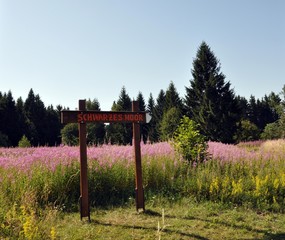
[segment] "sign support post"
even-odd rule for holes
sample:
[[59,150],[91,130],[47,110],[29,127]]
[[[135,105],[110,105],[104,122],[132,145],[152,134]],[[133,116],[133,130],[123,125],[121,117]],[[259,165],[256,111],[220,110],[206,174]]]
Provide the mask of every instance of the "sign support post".
[[[83,217],[88,217],[89,221],[90,221],[89,199],[88,196],[88,178],[87,171],[88,173],[87,162],[87,155],[86,128],[86,123],[82,121],[78,123],[79,127],[79,132],[80,152],[80,191],[81,195],[80,196],[80,207],[81,221]],[[85,111],[86,109],[86,101],[84,100],[79,100],[79,111]]]
[[[133,141],[135,158],[136,184],[136,190],[135,188],[136,196],[136,208],[138,212],[140,208],[144,210],[142,211],[145,211],[144,198],[144,193],[142,175],[141,153],[140,140],[140,125],[138,122],[134,122],[133,125]],[[137,101],[133,101],[132,104],[132,111],[134,112],[139,111],[139,102]]]

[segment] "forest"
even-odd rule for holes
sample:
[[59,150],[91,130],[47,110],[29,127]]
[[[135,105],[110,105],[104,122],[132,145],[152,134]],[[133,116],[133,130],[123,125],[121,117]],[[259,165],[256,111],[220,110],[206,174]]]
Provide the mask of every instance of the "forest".
[[[172,139],[173,135],[183,116],[187,116],[196,123],[201,134],[209,141],[227,143],[235,143],[265,139],[277,139],[285,137],[285,84],[278,94],[273,92],[259,99],[252,96],[248,99],[238,95],[234,91],[221,70],[221,64],[207,43],[203,42],[198,48],[191,71],[193,76],[185,88],[185,94],[181,97],[177,91],[174,82],[170,82],[168,88],[160,91],[156,98],[151,94],[146,98],[139,90],[136,99],[139,103],[140,111],[147,111],[153,119],[147,124],[141,124],[142,141],[151,143],[165,141]],[[78,145],[78,124],[68,124],[64,125],[60,123],[60,112],[66,108],[60,105],[54,106],[46,106],[39,96],[31,88],[25,101],[22,97],[15,100],[11,91],[5,92],[0,92],[0,147],[14,147],[19,146],[25,141],[32,146],[57,146],[61,144]],[[127,123],[93,123],[87,125],[87,142],[91,145],[105,144],[130,145],[132,141],[132,125]],[[114,100],[111,111],[131,111],[131,99],[123,85],[117,100]],[[99,101],[95,98],[86,100],[88,110],[101,110]]]

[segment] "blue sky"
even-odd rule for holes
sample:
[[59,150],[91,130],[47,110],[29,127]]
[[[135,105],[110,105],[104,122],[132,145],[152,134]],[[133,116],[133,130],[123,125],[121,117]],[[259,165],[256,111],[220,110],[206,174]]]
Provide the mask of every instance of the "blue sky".
[[237,95],[248,98],[251,94],[259,98],[271,92],[279,93],[285,83],[284,73],[285,63],[285,0],[143,0],[80,0],[0,0],[0,89],[2,93],[11,90],[15,100],[20,96],[25,100],[31,87],[37,95],[38,93],[46,106],[60,104],[73,109],[77,107],[79,99],[98,98],[102,110],[110,110],[114,100],[118,98],[123,85],[131,98],[136,98],[140,90],[147,101],[151,92],[155,99],[161,89],[166,90],[170,82],[173,81],[181,97],[185,97],[185,86],[189,87],[189,81],[192,77],[191,72],[193,60],[202,41],[207,43],[220,61],[221,69]]

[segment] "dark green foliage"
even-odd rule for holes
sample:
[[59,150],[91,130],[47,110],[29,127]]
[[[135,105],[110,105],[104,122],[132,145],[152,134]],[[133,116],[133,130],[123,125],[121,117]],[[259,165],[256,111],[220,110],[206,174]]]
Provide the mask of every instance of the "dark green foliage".
[[97,98],[96,100],[96,98],[92,100],[89,98],[86,102],[86,109],[89,110],[94,110],[98,111],[102,110],[100,108],[100,104],[98,100]]
[[[143,142],[145,143],[147,142],[148,134],[148,125],[146,123],[142,123],[141,125],[140,123],[140,132]],[[136,101],[138,101],[139,105],[139,111],[143,111],[144,112],[146,111],[146,107],[144,98],[142,93],[140,91],[137,97]]]
[[264,130],[261,135],[261,138],[265,140],[276,139],[285,138],[285,113],[283,113],[280,118],[276,121],[272,123],[268,123],[265,127]]
[[[106,139],[109,143],[113,144],[117,144],[124,145],[132,144],[132,124],[130,123],[110,123],[106,128],[106,132],[107,134]],[[131,104],[131,100],[129,96],[126,91],[125,87],[123,87],[120,94],[119,98],[116,103],[114,102],[112,107],[112,111],[131,111],[132,107]]]
[[74,123],[69,123],[68,125],[67,123],[61,131],[62,143],[67,145],[70,146],[75,146],[79,144],[79,135],[78,124]]
[[252,123],[248,120],[242,120],[240,123],[239,127],[235,136],[235,138],[236,142],[247,141],[251,141],[258,140],[260,136],[260,131],[258,127],[253,123]]
[[171,108],[176,107],[180,113],[183,113],[183,104],[181,98],[180,98],[178,93],[175,87],[173,82],[171,81],[168,88],[165,93],[165,101],[164,112],[166,112],[171,109]]
[[19,117],[18,115],[16,106],[11,91],[9,91],[7,95],[6,92],[2,97],[1,93],[0,100],[0,122],[1,120],[0,130],[4,135],[8,137],[8,142],[6,138],[5,142],[9,145],[7,146],[17,146],[18,142],[22,136],[21,131],[19,124]]
[[26,135],[29,131],[30,121],[27,116],[24,107],[24,103],[21,97],[19,98],[18,99],[16,105],[18,117],[19,119],[19,128],[22,130],[20,131],[22,135]]
[[155,133],[156,131],[156,137],[158,137],[154,140],[157,141],[161,140],[159,135],[161,123],[165,109],[165,92],[161,89],[156,100],[156,103],[154,109],[152,119],[153,117],[154,128]]
[[272,123],[278,120],[280,112],[279,108],[280,104],[277,99],[274,98],[277,97],[271,94],[269,97],[266,96],[260,100],[258,99],[256,100],[254,96],[251,96],[249,102],[248,119],[252,122],[262,131],[268,123]]
[[154,116],[157,120],[161,120],[165,109],[165,92],[161,89],[156,100],[156,104],[154,110]]
[[101,145],[104,143],[105,137],[105,127],[103,123],[90,123],[88,124],[87,125],[87,144],[92,145]]
[[[98,122],[100,123],[88,123],[87,126],[87,143],[93,145],[100,145],[104,143],[105,137],[105,125],[106,124]],[[90,99],[86,101],[86,108],[87,110],[91,110],[100,111],[100,104],[98,100],[97,99],[93,99],[92,102]]]
[[[87,123],[87,144],[92,145],[100,145],[104,143],[105,133],[105,125],[102,123]],[[79,135],[78,124],[76,123],[72,123],[65,125],[63,129],[61,130],[62,142],[63,143],[70,146],[78,145],[79,143]],[[90,99],[86,101],[86,106],[87,110],[93,110],[100,111],[100,105],[97,99],[94,99],[92,102]]]
[[28,121],[29,129],[29,130],[26,135],[30,140],[33,146],[41,145],[45,145],[46,144],[44,130],[45,132],[45,124],[44,120],[46,119],[46,110],[44,104],[41,100],[39,96],[40,95],[35,95],[32,89],[31,89],[25,102],[24,105],[25,112],[27,117],[30,121],[29,123]]
[[148,132],[148,141],[152,143],[156,141],[157,141],[158,137],[158,133],[156,127],[156,122],[154,118],[155,102],[151,93],[150,94],[147,107],[147,112],[150,114],[151,118],[150,122],[147,124]]
[[279,125],[279,122],[273,122],[275,123],[270,123],[265,126],[264,130],[261,135],[261,138],[265,140],[268,140],[277,139],[281,138],[283,130]]
[[163,141],[167,141],[173,138],[173,135],[179,124],[181,116],[181,113],[179,109],[175,107],[173,107],[163,114],[163,117],[160,126],[160,139]]
[[9,141],[8,136],[4,134],[1,132],[0,133],[0,147],[8,147],[9,145]]
[[207,140],[226,142],[233,142],[233,137],[236,131],[240,113],[237,100],[232,89],[230,89],[230,83],[225,81],[225,76],[220,71],[220,66],[219,62],[210,48],[204,41],[198,49],[196,59],[194,58],[192,74],[193,78],[190,82],[190,87],[186,87],[185,105],[187,116],[189,117],[198,123],[202,134],[206,136]]
[[240,119],[248,119],[248,107],[249,107],[247,99],[243,97],[239,96],[236,97],[238,108],[239,110],[240,108]]
[[45,127],[43,132],[44,134],[45,144],[49,146],[53,146],[58,145],[61,143],[61,135],[60,137],[61,124],[59,120],[60,118],[60,112],[54,109],[52,105],[50,106],[48,106],[46,110]]
[[131,111],[132,106],[131,104],[131,100],[129,96],[126,91],[126,88],[123,86],[120,93],[119,99],[117,101],[116,105],[113,107],[116,108],[111,110],[115,111]]

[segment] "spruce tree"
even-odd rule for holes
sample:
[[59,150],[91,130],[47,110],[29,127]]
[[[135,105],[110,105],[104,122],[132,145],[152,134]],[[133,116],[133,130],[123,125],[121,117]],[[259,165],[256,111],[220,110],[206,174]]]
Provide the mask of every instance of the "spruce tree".
[[219,62],[214,54],[206,43],[203,41],[198,49],[196,57],[193,62],[192,79],[190,82],[190,87],[186,87],[185,105],[187,114],[188,117],[199,124],[201,133],[206,136],[208,140],[224,142],[233,142],[233,137],[236,131],[237,122],[239,119],[239,111],[237,101],[233,91],[230,87],[230,83],[225,81],[225,75],[220,70],[220,66]]
[[[148,127],[146,123],[141,123],[140,126],[140,132],[143,142],[146,143],[148,135]],[[140,92],[139,91],[136,101],[138,101],[139,107],[139,111],[146,111],[146,107],[144,98],[142,93]]]
[[179,109],[175,107],[173,107],[171,108],[165,112],[164,112],[162,120],[160,126],[160,140],[165,141],[167,141],[173,138],[175,130],[176,130],[179,124],[181,117],[181,113]]
[[0,105],[0,120],[1,118],[0,132],[2,132],[2,134],[6,135],[8,140],[7,145],[10,146],[17,146],[18,142],[22,136],[22,130],[19,125],[19,118],[15,102],[12,95],[11,91],[10,91],[6,94],[5,92],[4,94],[1,98]]
[[[130,123],[110,123],[106,128],[107,135],[106,138],[107,141],[112,144],[116,144],[125,145],[132,144],[132,124]],[[131,111],[131,100],[129,96],[126,91],[125,87],[123,87],[120,92],[119,99],[115,102],[114,102],[112,107],[112,111]]]
[[52,105],[51,105],[47,107],[46,112],[45,123],[44,132],[43,130],[45,140],[45,144],[49,146],[55,146],[60,144],[61,143],[61,139],[60,134],[61,129],[60,116],[58,111],[54,109]]
[[158,133],[156,127],[156,122],[154,116],[155,107],[155,103],[154,99],[152,95],[152,93],[151,92],[148,100],[147,111],[150,114],[151,118],[151,119],[147,126],[148,126],[148,141],[150,141],[152,143],[157,141],[158,139]]
[[[87,142],[88,144],[97,145],[99,144],[100,145],[104,143],[105,133],[105,124],[100,122],[96,122],[98,123],[87,123]],[[99,102],[96,98],[92,100],[88,99],[86,102],[86,109],[89,110],[101,111]]]
[[156,141],[159,141],[160,139],[160,135],[159,137],[161,123],[165,109],[166,100],[165,99],[165,92],[161,89],[156,100],[156,104],[154,110],[153,120],[155,124],[155,130],[157,134],[157,138]]
[[164,112],[166,112],[169,110],[174,107],[178,110],[179,110],[180,114],[184,113],[183,112],[183,104],[181,98],[180,98],[178,93],[173,82],[171,81],[168,87],[168,88],[165,93],[165,103]]
[[35,95],[32,89],[31,89],[25,102],[24,105],[25,112],[28,119],[29,130],[26,135],[31,142],[32,145],[34,146],[47,144],[47,139],[45,134],[46,120],[46,109],[43,102],[41,100],[39,95]]

